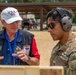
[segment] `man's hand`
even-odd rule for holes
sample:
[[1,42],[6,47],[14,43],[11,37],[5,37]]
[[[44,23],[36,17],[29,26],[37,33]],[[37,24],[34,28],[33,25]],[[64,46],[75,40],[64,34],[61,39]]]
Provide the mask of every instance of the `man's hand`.
[[4,57],[5,56],[0,56],[0,60],[2,60]]
[[28,57],[23,50],[19,47],[17,47],[18,51],[17,49],[17,53],[13,53],[12,56],[16,56],[21,59],[21,60],[25,62],[28,61],[29,58]]
[[18,51],[17,49],[17,53],[13,53],[12,56],[16,56],[22,60],[24,62],[28,63],[30,65],[39,65],[39,60],[35,57],[30,57],[26,54],[24,50],[23,50],[19,47],[17,47]]

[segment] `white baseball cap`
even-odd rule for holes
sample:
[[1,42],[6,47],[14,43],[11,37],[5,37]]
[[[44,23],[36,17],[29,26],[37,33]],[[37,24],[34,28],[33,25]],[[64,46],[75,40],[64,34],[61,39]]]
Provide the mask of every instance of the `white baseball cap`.
[[21,18],[17,9],[12,7],[8,7],[4,9],[1,13],[1,19],[3,20],[8,24],[13,23],[13,22],[22,20],[22,18]]

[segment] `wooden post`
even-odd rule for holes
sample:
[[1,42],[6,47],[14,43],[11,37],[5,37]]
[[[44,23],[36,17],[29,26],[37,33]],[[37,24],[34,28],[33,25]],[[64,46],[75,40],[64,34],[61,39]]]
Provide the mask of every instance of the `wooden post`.
[[43,6],[41,6],[40,13],[40,31],[44,30],[43,29]]
[[48,66],[40,68],[40,75],[63,75],[64,74],[63,67],[59,66],[61,67],[57,66],[46,67]]

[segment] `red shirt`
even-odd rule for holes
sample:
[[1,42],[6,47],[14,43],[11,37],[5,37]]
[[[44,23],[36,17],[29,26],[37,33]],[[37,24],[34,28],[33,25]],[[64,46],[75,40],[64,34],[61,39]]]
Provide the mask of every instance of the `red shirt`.
[[40,53],[39,55],[38,50],[35,39],[33,36],[32,41],[32,54],[38,59],[40,59]]

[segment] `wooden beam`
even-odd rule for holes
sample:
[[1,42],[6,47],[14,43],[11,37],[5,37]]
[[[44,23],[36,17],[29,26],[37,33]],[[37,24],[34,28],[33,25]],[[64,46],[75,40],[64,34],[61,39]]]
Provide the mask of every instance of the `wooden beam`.
[[0,75],[64,75],[64,70],[62,66],[14,66],[16,65],[12,66],[5,66],[1,65],[0,68]]

